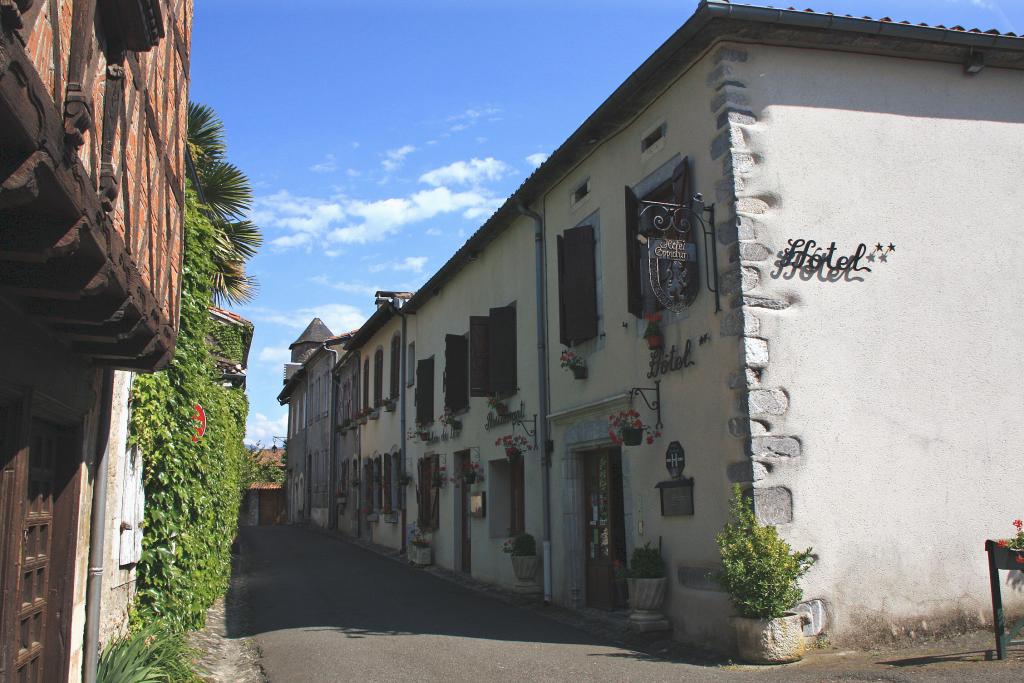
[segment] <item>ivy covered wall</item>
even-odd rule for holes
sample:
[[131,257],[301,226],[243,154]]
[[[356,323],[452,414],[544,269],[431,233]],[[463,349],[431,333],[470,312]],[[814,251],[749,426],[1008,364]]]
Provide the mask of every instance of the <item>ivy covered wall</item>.
[[[166,371],[137,377],[133,389],[130,438],[143,454],[146,504],[142,560],[138,567],[138,590],[134,618],[138,624],[160,619],[177,631],[202,627],[206,610],[227,588],[230,575],[230,547],[236,531],[247,455],[243,442],[248,405],[244,391],[220,386],[209,341],[215,324],[208,311],[212,296],[214,229],[201,210],[194,192],[187,191],[180,330],[174,358]],[[205,435],[194,440],[196,423],[193,419],[195,403],[203,406],[208,421]]]

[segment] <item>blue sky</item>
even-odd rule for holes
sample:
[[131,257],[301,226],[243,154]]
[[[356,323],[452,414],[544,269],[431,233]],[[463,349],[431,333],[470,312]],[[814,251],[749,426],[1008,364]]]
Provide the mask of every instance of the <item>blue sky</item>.
[[[637,66],[686,20],[696,6],[695,0],[430,1],[368,0],[196,0],[190,98],[213,106],[227,124],[230,159],[251,176],[257,198],[253,218],[263,229],[266,245],[249,267],[262,286],[255,302],[236,310],[257,324],[249,366],[250,419],[247,439],[269,445],[273,435],[284,435],[286,410],[276,403],[288,347],[313,316],[320,316],[335,333],[357,327],[370,312],[375,289],[414,289],[428,278],[553,149],[557,147]],[[820,11],[1024,32],[1024,1],[1012,0],[817,0],[810,6]]]

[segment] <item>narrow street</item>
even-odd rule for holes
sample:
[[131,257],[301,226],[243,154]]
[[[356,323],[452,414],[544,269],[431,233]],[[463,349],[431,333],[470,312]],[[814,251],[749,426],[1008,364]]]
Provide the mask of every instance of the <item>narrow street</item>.
[[910,660],[916,653],[901,653],[907,660],[887,667],[866,656],[813,656],[798,665],[766,668],[697,665],[663,660],[614,645],[528,610],[506,604],[338,539],[302,527],[266,526],[240,529],[241,560],[228,604],[243,605],[228,610],[228,630],[232,637],[251,637],[262,653],[262,663],[269,680],[275,683],[317,681],[508,681],[516,680],[689,681],[875,681],[1017,681],[1022,673],[1021,662],[993,663],[953,658],[950,662]]

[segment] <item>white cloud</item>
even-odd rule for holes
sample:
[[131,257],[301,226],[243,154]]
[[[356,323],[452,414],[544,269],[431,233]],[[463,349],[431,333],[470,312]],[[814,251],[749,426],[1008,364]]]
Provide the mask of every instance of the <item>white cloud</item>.
[[337,171],[337,163],[334,154],[327,154],[325,160],[310,167],[310,171],[318,173],[325,173]]
[[319,285],[347,293],[372,296],[383,288],[377,285],[357,282],[341,281],[336,281],[325,275],[319,275],[308,279],[309,281]]
[[453,192],[444,186],[417,192],[406,198],[392,198],[369,202],[353,201],[345,208],[348,214],[362,219],[362,222],[338,227],[330,231],[327,236],[329,241],[337,243],[363,243],[380,240],[400,230],[404,225],[429,219],[441,214],[463,211],[470,208],[485,205],[493,201],[487,194],[477,191]]
[[346,171],[346,175],[351,178],[358,177],[362,175],[360,171],[349,167]]
[[303,330],[314,317],[318,317],[336,334],[359,328],[367,317],[359,308],[348,304],[333,303],[297,309],[281,310],[263,307],[246,307],[245,314],[255,322],[278,325],[295,330]]
[[403,260],[374,264],[367,268],[372,273],[382,272],[386,270],[399,271],[409,271],[415,273],[422,273],[425,266],[428,260],[427,256],[417,256],[413,257],[405,257]]
[[281,364],[289,362],[290,358],[290,351],[286,346],[280,347],[266,346],[261,349],[256,360],[261,363],[276,364]]
[[395,149],[385,151],[385,159],[381,162],[384,169],[389,172],[393,172],[402,166],[407,156],[416,150],[416,147],[408,144]]
[[265,447],[271,447],[274,437],[287,436],[287,410],[282,410],[278,415],[272,418],[258,412],[250,414],[246,428],[245,443],[251,445],[260,444]]
[[531,154],[524,159],[534,167],[538,167],[548,158],[548,154],[541,152]]
[[507,164],[492,157],[488,157],[484,159],[473,158],[468,161],[457,161],[450,164],[427,172],[421,175],[419,181],[437,187],[449,184],[460,185],[476,185],[481,182],[498,180],[508,173],[511,169]]
[[431,236],[442,236],[444,232],[439,229],[435,228],[428,228],[425,232],[426,235]]
[[350,142],[352,149],[358,149],[360,146],[360,142],[356,141]]

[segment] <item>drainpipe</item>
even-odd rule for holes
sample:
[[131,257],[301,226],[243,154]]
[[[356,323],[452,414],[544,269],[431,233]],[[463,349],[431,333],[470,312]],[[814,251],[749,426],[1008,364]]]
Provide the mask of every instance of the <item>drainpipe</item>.
[[337,399],[337,380],[333,371],[338,361],[338,351],[328,348],[326,341],[323,345],[324,350],[332,354],[331,371],[329,375],[331,382],[330,401],[328,412],[329,456],[330,460],[329,467],[329,484],[328,488],[329,504],[329,512],[328,529],[337,529],[337,504],[336,481],[337,476],[336,459],[336,447],[335,410]]
[[[407,414],[406,402],[407,392],[407,318],[402,309],[402,301],[396,297],[391,300],[390,305],[394,313],[401,317],[400,366],[400,397],[400,459],[398,477],[400,482],[403,478],[406,470],[406,446],[407,436],[406,432]],[[401,542],[400,553],[406,553],[407,521],[407,486],[400,486],[401,510]]]
[[551,453],[548,448],[549,440],[548,412],[549,396],[547,357],[547,325],[545,281],[544,224],[543,216],[520,203],[516,208],[520,214],[532,218],[534,222],[535,260],[536,325],[538,366],[538,399],[537,440],[541,448],[542,476],[543,534],[542,546],[543,550],[543,587],[545,604],[552,604],[552,577],[550,483]]
[[99,656],[99,633],[104,569],[107,487],[109,463],[109,441],[113,394],[114,370],[107,368],[102,371],[101,395],[97,425],[97,437],[91,512],[90,518],[89,563],[86,592],[86,618],[83,645],[83,683],[95,683]]

